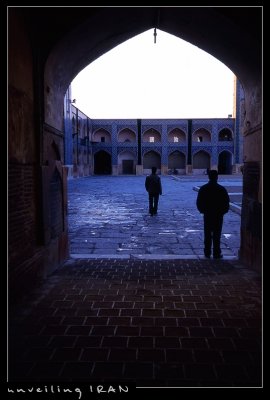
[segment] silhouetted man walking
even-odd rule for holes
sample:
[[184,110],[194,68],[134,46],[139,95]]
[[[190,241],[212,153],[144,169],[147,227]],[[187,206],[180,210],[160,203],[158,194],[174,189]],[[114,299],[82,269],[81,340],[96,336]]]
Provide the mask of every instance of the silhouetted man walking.
[[158,207],[159,195],[162,195],[162,189],[160,176],[156,175],[157,168],[156,167],[152,167],[152,173],[146,177],[145,183],[145,187],[148,193],[149,197],[149,212],[151,216],[156,215]]
[[199,190],[196,203],[198,209],[200,213],[204,214],[204,256],[210,259],[212,243],[213,241],[213,258],[223,258],[220,247],[220,241],[223,223],[223,215],[229,211],[229,196],[227,190],[222,186],[217,183],[218,177],[218,173],[215,169],[208,172],[209,182],[201,187]]

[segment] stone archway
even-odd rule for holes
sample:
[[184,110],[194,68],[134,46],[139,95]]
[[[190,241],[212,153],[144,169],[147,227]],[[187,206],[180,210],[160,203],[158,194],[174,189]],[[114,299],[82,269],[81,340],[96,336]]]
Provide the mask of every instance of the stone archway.
[[211,142],[211,134],[207,129],[203,128],[199,128],[193,133],[192,137],[194,142]]
[[157,172],[158,174],[161,168],[161,157],[159,153],[155,151],[149,150],[151,151],[146,151],[143,156],[143,169],[144,173],[148,174],[151,173],[151,169],[152,167],[156,167],[157,168]]
[[127,143],[132,142],[136,142],[136,135],[134,131],[128,128],[123,128],[125,129],[121,129],[118,134],[118,142],[122,143],[125,142]]
[[93,142],[111,143],[111,134],[105,129],[101,128],[93,132],[92,137]]
[[101,150],[97,152],[96,152],[94,156],[94,174],[99,175],[110,175],[112,172],[111,156],[108,152]]
[[[50,212],[44,191],[49,178],[46,165],[50,165],[49,143],[55,140],[60,151],[59,169],[64,177],[63,185],[65,189],[63,122],[63,99],[69,84],[80,71],[91,62],[117,45],[134,36],[154,27],[172,34],[197,46],[215,57],[231,69],[240,80],[245,96],[243,128],[244,144],[243,156],[244,158],[243,197],[240,258],[252,268],[261,269],[261,233],[248,223],[252,220],[259,228],[261,221],[261,214],[256,211],[261,209],[262,195],[262,179],[261,166],[262,162],[261,61],[262,9],[254,7],[160,7],[92,7],[64,8],[64,19],[62,8],[39,7],[11,7],[8,14],[9,39],[8,43],[9,69],[9,174],[13,177],[9,184],[9,190],[11,197],[15,191],[17,200],[9,204],[9,216],[14,237],[24,237],[24,226],[28,226],[28,249],[15,247],[10,248],[10,269],[14,275],[12,281],[16,287],[17,277],[23,274],[34,281],[40,273],[45,275],[49,269],[51,258],[57,259],[59,265],[68,255],[66,243],[67,239],[67,228],[52,242],[47,237],[47,227],[45,223]],[[23,206],[24,221],[18,225],[17,213],[17,202],[24,198],[24,186],[29,189],[30,196]],[[63,190],[63,214],[66,221],[67,199]]]
[[136,171],[136,156],[132,151],[126,150],[122,150],[118,155],[118,172],[119,174],[128,175],[135,175]]
[[229,141],[233,140],[233,136],[231,130],[227,128],[224,128],[220,130],[218,136],[218,140],[221,141]]
[[149,128],[143,133],[142,137],[142,141],[145,143],[149,142],[152,143],[157,142],[161,142],[161,134],[157,130],[153,128]]
[[185,143],[186,139],[186,133],[182,130],[178,128],[173,128],[168,134],[168,142],[173,143]]
[[193,169],[194,173],[201,174],[205,173],[205,172],[211,165],[211,161],[210,154],[207,152],[203,150],[199,150],[201,151],[197,151],[193,156],[193,161],[192,166],[193,164]]
[[223,151],[219,154],[218,159],[218,173],[221,174],[231,174],[232,172],[232,156],[231,152],[227,151]]
[[186,158],[184,153],[180,151],[176,150],[172,152],[171,152],[168,157],[168,166],[169,170],[173,173],[181,174],[185,174],[186,162]]

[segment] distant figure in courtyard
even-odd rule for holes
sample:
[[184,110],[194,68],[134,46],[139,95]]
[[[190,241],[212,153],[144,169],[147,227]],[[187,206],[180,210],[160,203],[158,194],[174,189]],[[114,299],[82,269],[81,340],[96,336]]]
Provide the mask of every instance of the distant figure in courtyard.
[[205,257],[210,258],[212,245],[213,245],[213,257],[217,259],[223,258],[220,247],[220,241],[223,223],[223,215],[229,211],[229,196],[227,191],[224,187],[217,183],[218,177],[218,172],[215,170],[209,170],[208,174],[209,182],[201,187],[199,190],[196,203],[198,209],[200,213],[204,214],[204,253]]
[[148,193],[149,197],[149,212],[151,216],[156,215],[157,213],[158,208],[159,196],[162,195],[162,188],[161,181],[160,177],[156,174],[157,169],[156,167],[152,167],[152,173],[146,177],[145,183],[145,187]]

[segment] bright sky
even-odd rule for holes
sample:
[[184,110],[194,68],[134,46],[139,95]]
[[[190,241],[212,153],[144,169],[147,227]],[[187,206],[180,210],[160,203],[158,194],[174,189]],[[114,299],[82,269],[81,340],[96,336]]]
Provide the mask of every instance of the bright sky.
[[154,44],[153,28],[131,39],[116,47],[90,64],[76,76],[72,83],[72,98],[76,100],[76,106],[89,117],[94,119],[157,118],[167,118],[171,119],[186,118],[227,118],[229,114],[233,114],[233,102],[234,74],[222,63],[204,51],[170,34],[157,30],[157,38]]

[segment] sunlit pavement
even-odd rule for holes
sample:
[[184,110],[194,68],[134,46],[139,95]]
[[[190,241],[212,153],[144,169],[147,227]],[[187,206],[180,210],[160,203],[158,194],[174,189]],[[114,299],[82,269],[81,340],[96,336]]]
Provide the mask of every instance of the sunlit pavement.
[[[151,217],[148,212],[148,195],[144,187],[145,176],[96,176],[69,180],[68,185],[68,210],[70,250],[72,258],[90,258],[103,257],[149,259],[203,258],[203,217],[196,208],[197,187],[207,182],[207,176],[201,176],[162,176],[163,193],[160,197],[158,215]],[[238,175],[223,176],[219,175],[219,183],[227,187],[232,199],[231,209],[224,217],[221,245],[223,254],[226,259],[237,258],[240,244],[240,224],[242,176]]]

